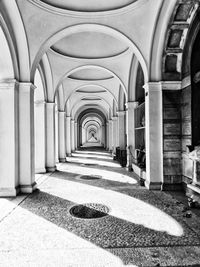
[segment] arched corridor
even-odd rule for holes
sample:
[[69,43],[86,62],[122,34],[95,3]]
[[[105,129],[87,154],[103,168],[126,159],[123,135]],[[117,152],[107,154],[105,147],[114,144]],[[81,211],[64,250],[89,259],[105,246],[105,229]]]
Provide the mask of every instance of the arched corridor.
[[[113,266],[123,265],[144,266],[163,264],[179,266],[197,264],[199,248],[199,227],[196,223],[199,217],[200,193],[200,95],[199,91],[200,79],[200,0],[194,0],[64,0],[0,0],[0,204],[0,215],[2,210],[2,223],[12,218],[20,230],[11,227],[12,231],[18,233],[12,238],[23,244],[21,225],[29,216],[34,220],[26,223],[25,238],[29,235],[33,246],[47,249],[48,253],[52,241],[54,253],[56,245],[51,236],[49,247],[44,238],[48,239],[50,233],[39,226],[42,222],[57,235],[63,234],[75,243],[84,240],[83,246],[100,250],[98,259],[105,257],[105,266],[111,260]],[[79,213],[80,209],[85,216],[103,216],[102,218],[88,219],[73,217],[73,212]],[[42,237],[38,244],[28,228],[33,227]],[[63,265],[71,265],[73,257],[68,255],[69,261],[65,258]],[[161,258],[153,260],[152,251],[155,249]],[[141,252],[139,248],[147,250],[145,256],[141,261]],[[166,247],[169,258],[165,257],[161,247]],[[28,261],[24,255],[19,265]],[[9,251],[8,244],[2,246],[4,251]],[[73,246],[64,242],[68,249],[72,250]],[[83,258],[84,265],[89,267],[87,259]],[[97,259],[93,266],[101,266]],[[176,250],[174,257],[169,247]],[[22,248],[16,255],[25,253]],[[181,263],[179,256],[187,259]],[[75,266],[80,265],[80,261],[74,261]],[[44,258],[44,266],[50,263]],[[32,262],[38,265],[38,261],[32,258]]]

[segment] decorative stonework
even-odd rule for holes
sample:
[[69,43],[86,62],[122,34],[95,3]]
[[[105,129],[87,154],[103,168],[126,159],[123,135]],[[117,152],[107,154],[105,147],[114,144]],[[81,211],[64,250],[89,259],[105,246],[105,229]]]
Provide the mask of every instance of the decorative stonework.
[[194,17],[199,6],[199,1],[192,1],[184,0],[182,1],[178,1],[177,5],[172,16],[171,22],[168,29],[165,48],[163,56],[163,80],[181,80],[182,60],[184,46],[187,38],[188,29],[190,24]]

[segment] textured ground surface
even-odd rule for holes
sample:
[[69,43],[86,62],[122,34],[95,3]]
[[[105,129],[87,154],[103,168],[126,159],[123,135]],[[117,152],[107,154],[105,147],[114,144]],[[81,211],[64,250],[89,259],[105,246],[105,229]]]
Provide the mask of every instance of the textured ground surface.
[[[38,190],[28,196],[21,196],[11,199],[0,199],[0,266],[82,266],[86,267],[109,266],[200,266],[200,213],[198,209],[190,211],[191,216],[187,217],[186,204],[186,199],[182,193],[173,193],[149,191],[139,185],[137,179],[111,159],[110,155],[99,149],[98,153],[93,150],[88,153],[84,150],[74,153],[72,158],[68,158],[68,163],[59,164],[55,173],[38,176]],[[79,204],[85,204],[92,208],[101,207],[103,212],[109,210],[108,214],[102,218],[88,219],[73,217],[69,210],[74,206]],[[90,176],[92,179],[81,179],[85,176]],[[109,208],[104,210],[103,206]]]

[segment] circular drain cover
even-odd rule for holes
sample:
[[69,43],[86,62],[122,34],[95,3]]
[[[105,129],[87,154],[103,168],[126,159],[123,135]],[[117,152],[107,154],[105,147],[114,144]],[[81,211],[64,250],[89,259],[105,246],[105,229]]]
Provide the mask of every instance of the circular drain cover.
[[92,176],[86,175],[82,175],[80,178],[80,179],[85,180],[96,180],[101,178],[101,176]]
[[95,203],[85,203],[87,204],[82,204],[73,206],[70,210],[70,214],[74,216],[75,217],[79,218],[88,219],[100,218],[105,216],[108,215],[109,211],[109,208],[106,206],[101,204]]

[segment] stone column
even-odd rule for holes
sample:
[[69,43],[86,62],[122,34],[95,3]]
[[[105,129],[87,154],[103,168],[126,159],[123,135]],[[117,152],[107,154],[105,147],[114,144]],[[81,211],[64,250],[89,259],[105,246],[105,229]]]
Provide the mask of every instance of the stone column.
[[20,188],[21,192],[26,193],[32,193],[36,186],[35,179],[35,159],[34,152],[35,148],[34,143],[34,92],[35,86],[30,83],[19,83],[19,170]]
[[66,154],[68,157],[71,156],[71,118],[72,117],[68,116],[66,118]]
[[59,146],[58,141],[59,137],[58,133],[59,129],[59,124],[58,120],[59,122],[58,113],[57,106],[55,103],[55,162],[58,163],[59,163],[59,154],[58,152],[59,148],[58,148]]
[[86,136],[87,135],[86,130],[83,126],[81,129],[82,133],[82,145],[84,145],[85,144],[87,139]]
[[18,88],[19,84],[15,80],[2,82],[0,84],[0,120],[1,124],[0,129],[0,171],[1,175],[0,180],[0,197],[9,197],[16,196],[19,191],[19,183],[18,166],[19,162],[18,155],[18,127],[19,123],[18,100]]
[[103,124],[101,128],[102,130],[102,143],[105,149],[106,146],[105,141],[105,127]]
[[71,120],[71,149],[73,153],[75,150],[75,121],[73,120]]
[[45,119],[45,108],[46,110],[45,102],[43,101],[36,101],[35,104],[35,118],[34,116],[35,124],[35,172],[38,173],[44,173],[46,172],[45,163],[46,153],[45,136],[45,124],[46,126]]
[[75,137],[75,141],[74,139],[75,145],[75,151],[77,149],[78,145],[78,135],[77,122],[74,123]]
[[112,133],[113,147],[113,153],[116,153],[117,139],[117,131],[118,133],[117,128],[117,117],[115,116],[113,117],[112,118]]
[[109,150],[109,122],[106,122],[106,149]]
[[129,102],[125,105],[127,105],[127,115],[126,119],[127,123],[126,122],[127,132],[127,167],[130,168],[132,167],[133,159],[133,157],[135,157],[135,120],[135,110],[139,103],[137,102]]
[[149,189],[157,190],[161,190],[163,181],[163,120],[162,115],[163,117],[162,102],[162,87],[161,83],[153,82],[144,85],[145,91],[145,128],[146,150],[146,177],[145,186]]
[[66,162],[66,152],[65,135],[65,112],[63,111],[59,111],[58,114],[58,150],[59,158],[59,162]]
[[117,112],[118,116],[118,125],[119,141],[119,145],[120,149],[125,149],[125,111],[119,111]]
[[112,122],[113,124],[112,120],[109,120],[109,151],[112,152],[113,146],[113,137],[112,130],[113,126],[112,128]]
[[56,161],[55,156],[56,158],[55,145],[55,103],[46,103],[46,170],[49,172],[55,171],[56,169]]

